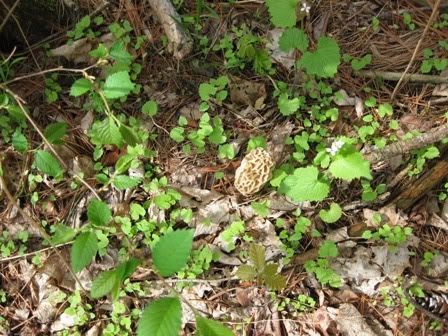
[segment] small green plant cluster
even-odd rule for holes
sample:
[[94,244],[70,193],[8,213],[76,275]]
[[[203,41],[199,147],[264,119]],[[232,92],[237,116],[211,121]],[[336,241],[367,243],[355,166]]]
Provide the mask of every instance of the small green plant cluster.
[[392,246],[397,246],[406,242],[407,238],[412,234],[412,228],[408,227],[402,227],[397,225],[392,227],[387,224],[383,224],[379,229],[375,231],[367,230],[362,233],[362,238],[366,239],[379,240],[383,240]]
[[262,75],[268,74],[272,75],[275,71],[270,58],[267,52],[263,47],[264,41],[259,37],[252,33],[250,29],[244,24],[239,27],[232,27],[232,33],[228,34],[221,39],[213,49],[216,51],[220,51],[223,53],[225,60],[224,64],[225,68],[230,70],[235,69],[243,70],[247,64],[251,64],[253,69],[257,74]]
[[300,313],[313,311],[316,307],[316,300],[311,297],[307,295],[303,294],[299,294],[296,298],[292,298],[286,297],[287,298],[279,297],[275,298],[275,303],[274,308],[278,311],[285,311],[296,312]]
[[182,143],[187,139],[190,143],[184,144],[182,148],[184,153],[189,154],[192,152],[191,145],[193,145],[197,153],[204,153],[207,140],[211,145],[218,146],[218,156],[222,159],[233,159],[236,155],[234,146],[226,142],[228,138],[223,127],[223,122],[219,116],[211,117],[207,111],[211,110],[214,105],[221,105],[228,95],[227,87],[229,83],[228,76],[221,76],[216,79],[212,79],[205,83],[201,83],[198,90],[201,101],[199,109],[202,114],[199,121],[198,130],[190,130],[186,135],[186,129],[188,125],[188,121],[184,116],[180,116],[178,120],[178,126],[171,129],[170,134],[171,139],[178,143]]
[[279,290],[284,288],[286,284],[286,279],[282,275],[278,273],[278,265],[274,263],[266,263],[265,256],[265,249],[263,246],[255,244],[251,244],[248,252],[249,260],[252,265],[242,265],[238,268],[237,275],[241,280],[248,281],[255,281],[259,286],[264,285],[273,290]]
[[[435,55],[433,50],[426,47],[423,51],[423,55],[424,59],[421,64],[420,68],[420,72],[424,74],[429,73],[434,70],[440,72],[448,68],[448,57],[444,57],[440,58]],[[438,44],[437,49],[439,49],[441,54],[446,54],[448,50],[448,41],[439,41]]]
[[8,257],[15,253],[22,254],[26,251],[27,247],[26,244],[30,234],[26,231],[22,231],[18,232],[13,236],[7,231],[3,231],[0,236],[0,255],[4,258]]
[[[403,305],[403,317],[410,318],[413,314],[415,310],[415,306],[407,299],[404,293],[402,286],[398,286],[396,287],[384,287],[380,289],[380,293],[383,299],[383,304],[387,307],[395,307],[400,304]],[[409,288],[409,294],[413,297],[419,297],[421,298],[425,296],[425,294],[420,284],[416,283]]]
[[252,238],[246,234],[246,227],[244,221],[240,220],[235,220],[237,221],[232,222],[228,227],[221,232],[220,237],[226,244],[225,249],[227,251],[233,251],[236,247],[235,242],[236,244],[237,239],[241,238],[245,241],[252,241]]
[[328,285],[335,288],[338,288],[342,286],[342,280],[340,276],[331,268],[330,264],[330,260],[337,257],[339,253],[336,245],[333,241],[326,240],[320,247],[318,253],[318,258],[315,260],[308,260],[304,266],[306,271],[310,273],[314,273],[318,281],[323,285]]

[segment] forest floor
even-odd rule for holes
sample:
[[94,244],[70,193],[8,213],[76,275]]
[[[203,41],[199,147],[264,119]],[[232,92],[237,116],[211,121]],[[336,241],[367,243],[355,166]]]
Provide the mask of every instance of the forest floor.
[[[82,1],[72,23],[54,23],[52,35],[33,41],[33,30],[22,30],[23,38],[2,46],[0,66],[0,334],[5,335],[277,335],[447,335],[448,322],[448,7],[444,1],[430,1],[236,0],[232,1],[172,0],[175,12],[166,12],[168,0],[141,1],[119,0],[104,5],[99,1]],[[20,6],[3,22],[15,25],[20,22]]]

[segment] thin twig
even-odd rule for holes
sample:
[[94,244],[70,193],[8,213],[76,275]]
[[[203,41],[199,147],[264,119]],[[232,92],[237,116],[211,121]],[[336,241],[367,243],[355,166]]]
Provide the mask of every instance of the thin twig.
[[419,74],[407,74],[403,72],[376,71],[359,71],[357,74],[362,77],[369,78],[379,78],[390,81],[398,81],[402,78],[408,82],[428,83],[437,84],[443,84],[448,83],[448,76],[427,75]]
[[420,49],[420,47],[435,17],[439,7],[441,0],[437,0],[433,7],[433,10],[430,17],[420,38],[415,48],[412,56],[406,68],[394,89],[391,96],[391,101],[393,101],[398,90],[406,75],[409,71]]
[[16,1],[11,8],[9,8],[2,2],[2,3],[4,6],[8,11],[7,15],[5,17],[2,22],[0,26],[0,32],[2,31],[5,25],[14,11],[17,5],[19,4],[20,0],[16,0]]
[[72,244],[73,242],[74,241],[69,241],[71,242],[68,242],[52,246],[38,250],[20,255],[11,256],[9,257],[0,259],[0,263],[8,262],[11,261],[28,257],[33,256],[39,253],[45,252],[52,249],[61,247]]

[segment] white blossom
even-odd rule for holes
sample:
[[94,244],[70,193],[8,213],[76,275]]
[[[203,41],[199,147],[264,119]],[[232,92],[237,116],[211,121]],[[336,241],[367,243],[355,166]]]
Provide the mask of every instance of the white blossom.
[[326,149],[326,151],[330,153],[333,156],[335,156],[339,150],[343,147],[344,143],[342,140],[335,140],[331,145],[331,147]]
[[303,4],[302,2],[302,6],[300,10],[302,12],[306,12],[304,13],[309,14],[311,7],[312,6],[308,5],[305,1]]

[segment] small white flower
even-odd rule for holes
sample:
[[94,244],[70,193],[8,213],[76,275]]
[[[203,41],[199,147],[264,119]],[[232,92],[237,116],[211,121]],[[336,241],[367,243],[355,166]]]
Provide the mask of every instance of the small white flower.
[[337,140],[333,142],[330,148],[327,148],[326,151],[330,153],[333,156],[335,156],[339,150],[343,147],[344,143],[344,142],[340,140]]
[[312,6],[308,5],[305,1],[303,4],[302,2],[302,6],[300,10],[302,12],[306,12],[304,13],[309,14],[311,7]]

